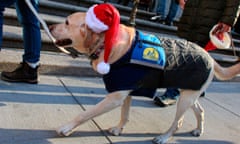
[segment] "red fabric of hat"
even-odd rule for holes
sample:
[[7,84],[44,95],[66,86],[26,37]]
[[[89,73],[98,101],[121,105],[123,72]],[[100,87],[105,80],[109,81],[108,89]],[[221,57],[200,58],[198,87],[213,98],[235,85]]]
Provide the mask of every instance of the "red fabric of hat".
[[104,51],[104,62],[106,62],[107,64],[109,56],[114,43],[116,42],[116,38],[119,30],[120,18],[119,12],[118,11],[114,6],[110,4],[105,3],[103,4],[95,5],[89,8],[89,9],[86,14],[86,23],[89,27],[91,29],[96,33],[105,32]]

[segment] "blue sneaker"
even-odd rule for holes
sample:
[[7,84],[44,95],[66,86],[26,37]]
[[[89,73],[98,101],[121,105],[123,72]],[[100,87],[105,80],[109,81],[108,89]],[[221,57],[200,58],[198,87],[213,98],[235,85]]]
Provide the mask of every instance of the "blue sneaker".
[[159,106],[162,107],[166,107],[166,106],[175,104],[177,102],[178,98],[180,95],[180,93],[178,89],[173,89],[169,88],[169,90],[168,88],[164,94],[160,96],[156,96],[154,99],[154,103]]

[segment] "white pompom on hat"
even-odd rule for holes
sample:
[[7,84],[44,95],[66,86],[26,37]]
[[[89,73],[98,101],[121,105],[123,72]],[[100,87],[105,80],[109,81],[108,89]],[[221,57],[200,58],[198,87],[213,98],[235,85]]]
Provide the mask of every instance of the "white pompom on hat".
[[108,59],[112,48],[114,43],[116,42],[116,38],[119,30],[120,18],[119,12],[118,11],[113,5],[106,3],[103,4],[95,5],[89,8],[87,12],[86,13],[86,23],[89,28],[93,31],[97,33],[105,32],[104,51],[104,62],[100,62],[97,67],[97,71],[102,74],[107,74],[110,70],[110,66],[108,63]]

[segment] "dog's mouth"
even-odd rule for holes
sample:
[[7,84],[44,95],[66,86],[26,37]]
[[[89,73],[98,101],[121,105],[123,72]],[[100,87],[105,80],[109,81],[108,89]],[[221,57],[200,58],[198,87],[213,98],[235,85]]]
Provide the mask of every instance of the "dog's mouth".
[[72,44],[72,40],[70,39],[60,39],[62,40],[57,40],[55,43],[56,45],[61,46],[67,46]]

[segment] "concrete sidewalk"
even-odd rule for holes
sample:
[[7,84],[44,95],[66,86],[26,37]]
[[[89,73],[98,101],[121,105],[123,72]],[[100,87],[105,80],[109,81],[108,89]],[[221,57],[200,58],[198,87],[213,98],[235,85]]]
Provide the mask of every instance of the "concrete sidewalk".
[[[110,143],[117,144],[151,144],[151,140],[160,133],[162,133],[169,127],[173,120],[175,113],[176,105],[165,108],[160,108],[154,105],[151,99],[139,97],[134,97],[130,114],[130,119],[122,135],[117,137],[109,135],[105,130],[112,126],[115,126],[118,122],[120,114],[120,107],[114,110],[96,118],[80,126],[74,134],[69,137],[61,137],[57,136],[55,129],[59,126],[75,117],[79,112],[90,108],[103,99],[106,93],[101,78],[90,78],[40,75],[40,83],[36,85],[32,84],[16,83],[9,83],[0,80],[0,143],[3,144],[106,144]],[[239,135],[240,131],[240,110],[240,85],[236,82],[213,82],[208,89],[204,98],[200,98],[200,102],[205,109],[205,133],[200,137],[192,137],[189,133],[195,126],[196,122],[194,115],[190,109],[186,114],[183,126],[169,143],[175,143],[190,144],[194,143],[199,144],[235,144],[239,143],[240,139]],[[165,91],[161,88],[160,92]]]
[[[90,61],[84,56],[80,56],[77,58],[72,58],[72,57],[60,52],[41,51],[39,72],[40,74],[49,75],[59,75],[70,76],[90,77],[100,76],[91,68]],[[3,71],[11,71],[15,69],[20,63],[22,61],[23,49],[3,48],[0,52],[0,72]]]

